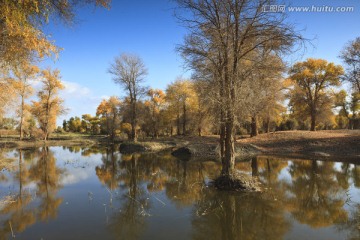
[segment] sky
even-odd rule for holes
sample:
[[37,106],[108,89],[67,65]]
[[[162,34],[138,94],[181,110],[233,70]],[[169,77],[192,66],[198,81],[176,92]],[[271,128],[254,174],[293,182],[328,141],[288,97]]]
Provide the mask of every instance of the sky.
[[[68,119],[73,116],[80,116],[87,113],[94,115],[97,107],[102,99],[112,96],[125,96],[125,92],[112,81],[112,77],[107,71],[114,58],[124,52],[136,54],[142,58],[148,70],[145,85],[165,90],[169,84],[179,77],[190,77],[191,72],[184,67],[184,62],[175,49],[177,45],[182,43],[186,31],[174,16],[175,1],[167,0],[112,0],[110,9],[97,8],[90,6],[77,10],[76,23],[71,27],[58,23],[50,23],[45,30],[62,50],[57,60],[47,59],[41,65],[59,69],[66,88],[61,94],[65,101],[67,113],[58,119],[59,126],[63,119]],[[306,38],[311,39],[311,44],[307,44],[306,48],[294,53],[287,57],[290,63],[297,61],[303,61],[310,57],[315,58],[322,58],[341,65],[341,61],[338,57],[341,50],[346,43],[360,36],[358,24],[360,23],[360,1],[356,0],[292,0],[288,0],[285,11],[288,15],[288,19],[302,34]],[[288,6],[309,7],[327,7],[350,6],[354,7],[354,12],[289,12]]]

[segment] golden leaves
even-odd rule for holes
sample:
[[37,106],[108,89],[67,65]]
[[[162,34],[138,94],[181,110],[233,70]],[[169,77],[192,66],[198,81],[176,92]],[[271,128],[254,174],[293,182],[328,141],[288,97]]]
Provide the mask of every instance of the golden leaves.
[[53,71],[49,68],[42,71],[41,74],[42,78],[41,81],[43,84],[42,90],[37,93],[39,100],[33,103],[32,113],[38,121],[40,126],[46,137],[48,136],[55,127],[56,123],[56,119],[58,115],[63,114],[64,110],[62,106],[63,100],[57,95],[59,90],[65,88],[60,79],[60,71],[56,69]]
[[110,100],[103,99],[102,101],[97,108],[96,115],[100,115],[105,116],[109,114],[113,114],[118,112],[118,110],[119,106],[120,108],[121,102],[119,98],[115,96],[112,96],[108,99]]
[[[42,59],[45,57],[56,57],[61,49],[55,45],[54,41],[44,34],[42,30],[42,26],[48,23],[51,16],[58,18],[66,23],[71,23],[74,17],[75,8],[80,1],[70,1],[64,0],[60,1],[50,0],[28,0],[16,1],[0,0],[0,56],[1,58],[0,67],[11,67],[24,60],[35,59]],[[110,0],[83,0],[87,4],[91,3],[102,7],[109,8]]]

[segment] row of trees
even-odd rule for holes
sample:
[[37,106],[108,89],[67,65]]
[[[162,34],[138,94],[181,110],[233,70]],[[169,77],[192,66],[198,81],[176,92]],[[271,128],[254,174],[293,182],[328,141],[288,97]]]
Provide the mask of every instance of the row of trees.
[[[342,90],[337,92],[329,87],[340,85],[340,77],[344,76],[342,67],[320,59],[311,59],[296,64],[290,69],[290,78],[282,80],[281,74],[285,69],[279,58],[272,58],[266,70],[266,76],[256,81],[252,78],[243,83],[244,92],[247,96],[236,112],[241,122],[236,129],[237,134],[251,133],[251,135],[257,135],[259,131],[266,132],[272,130],[315,129],[328,129],[349,127],[353,129],[360,104],[358,94],[353,93],[351,99],[348,99],[346,91]],[[168,86],[165,92],[158,89],[147,89],[136,82],[135,86],[142,91],[135,90],[132,94],[138,96],[136,102],[136,117],[135,132],[148,137],[156,138],[160,135],[213,134],[219,134],[219,129],[216,124],[216,107],[211,96],[206,94],[212,88],[204,81],[178,79]],[[128,96],[123,101],[114,96],[107,100],[103,100],[98,106],[96,116],[92,116],[88,114],[83,115],[81,119],[77,117],[64,121],[63,127],[64,131],[94,133],[110,134],[112,140],[119,132],[127,135],[129,139],[133,139],[134,132],[132,122],[134,107]],[[287,97],[289,101],[288,109],[282,104]],[[141,61],[141,59],[135,56],[126,55],[127,59],[131,57]],[[332,111],[339,107],[337,115]]]
[[[245,66],[249,67],[246,78],[242,80],[241,85],[236,93],[243,96],[237,103],[234,110],[237,117],[235,132],[240,134],[249,133],[253,136],[257,135],[259,131],[266,132],[276,130],[353,128],[358,126],[357,113],[360,107],[359,91],[356,87],[356,82],[353,82],[353,91],[350,98],[345,90],[338,91],[335,87],[339,87],[343,78],[351,82],[348,69],[345,74],[342,66],[333,64],[321,59],[310,59],[297,63],[290,68],[288,78],[284,79],[283,74],[286,69],[284,64],[278,56],[270,54],[268,56],[256,55],[260,63],[256,62],[247,62]],[[218,101],[213,82],[203,79],[201,73],[195,72],[193,80],[179,79],[169,85],[165,92],[158,89],[148,89],[142,85],[143,79],[147,71],[142,61],[138,56],[126,54],[116,58],[109,71],[115,76],[114,81],[123,86],[128,95],[122,100],[116,97],[112,97],[108,100],[103,100],[98,107],[96,116],[83,115],[82,120],[77,116],[64,123],[64,130],[76,132],[98,133],[109,134],[113,140],[117,133],[125,133],[129,139],[136,140],[139,132],[155,138],[160,135],[209,134],[218,134],[221,130],[217,124],[219,117]],[[350,51],[360,41],[358,39],[347,46],[341,55],[344,60]],[[288,100],[288,108],[283,104]]]
[[155,138],[166,135],[181,135],[198,133],[200,136],[205,130],[208,134],[212,125],[211,120],[211,115],[207,112],[205,107],[201,107],[202,101],[197,90],[202,88],[197,83],[189,80],[179,79],[169,85],[165,92],[159,89],[144,89],[141,98],[141,100],[137,99],[135,107],[136,117],[136,124],[132,124],[132,120],[134,116],[134,105],[128,96],[122,100],[117,97],[113,96],[108,99],[104,99],[97,108],[96,116],[92,116],[88,114],[82,115],[82,118],[76,117],[71,117],[68,121],[64,120],[63,125],[63,130],[73,132],[80,132],[98,134],[109,134],[112,140],[118,133],[123,133],[130,139],[137,139],[139,135]]

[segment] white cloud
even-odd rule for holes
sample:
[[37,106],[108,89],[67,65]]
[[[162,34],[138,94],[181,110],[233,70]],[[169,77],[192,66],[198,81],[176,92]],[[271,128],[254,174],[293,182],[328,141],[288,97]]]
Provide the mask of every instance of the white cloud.
[[62,95],[66,98],[80,98],[87,97],[91,95],[91,93],[90,89],[79,84],[74,82],[64,81],[62,81],[65,87],[65,89],[61,91],[61,95]]
[[85,171],[82,169],[75,169],[62,176],[61,181],[60,181],[62,185],[69,185],[74,184],[87,179],[89,177],[89,173]]

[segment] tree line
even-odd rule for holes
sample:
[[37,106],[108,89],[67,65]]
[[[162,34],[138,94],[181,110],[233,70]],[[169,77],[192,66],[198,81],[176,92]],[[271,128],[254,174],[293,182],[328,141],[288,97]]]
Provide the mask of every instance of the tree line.
[[[80,117],[76,116],[64,121],[62,127],[56,128],[56,117],[65,111],[62,105],[63,100],[58,97],[57,92],[63,88],[58,70],[45,69],[41,71],[38,67],[27,62],[13,69],[12,76],[7,79],[8,86],[12,88],[13,97],[18,99],[15,105],[17,119],[2,118],[0,125],[2,129],[17,129],[21,140],[24,136],[30,136],[47,138],[52,131],[64,132],[73,132],[93,134],[108,134],[113,141],[119,134],[132,140],[137,139],[137,134],[146,137],[156,138],[160,136],[219,134],[216,103],[214,97],[208,94],[212,89],[212,84],[194,75],[193,79],[177,79],[167,87],[165,91],[158,89],[153,89],[143,86],[143,79],[132,79],[126,75],[126,71],[145,78],[147,69],[139,56],[128,54],[123,54],[115,59],[109,70],[114,76],[114,82],[123,86],[129,92],[123,100],[116,96],[111,97],[102,101],[97,108],[96,115],[85,114]],[[236,134],[249,134],[254,137],[259,133],[274,131],[291,130],[340,129],[347,128],[352,129],[360,127],[358,112],[360,108],[359,85],[348,68],[345,72],[342,66],[333,64],[321,59],[310,59],[297,63],[288,70],[288,78],[282,77],[286,71],[285,65],[279,57],[270,56],[266,59],[262,59],[262,66],[256,69],[264,76],[255,80],[253,75],[243,82],[242,90],[247,96],[237,107],[236,113],[239,117],[239,123],[236,128]],[[355,48],[360,42],[358,38],[346,46],[341,54],[342,59],[352,58],[348,53],[360,50]],[[43,87],[37,93],[38,101],[26,102],[34,93],[31,81],[42,81]],[[337,91],[334,87],[340,86],[343,79],[353,84],[352,92],[348,93],[344,90]],[[352,70],[354,66],[346,66]],[[287,98],[288,106],[284,104]]]
[[[343,67],[322,59],[308,59],[303,62],[299,62],[287,69],[280,58],[272,56],[262,62],[269,65],[257,69],[263,76],[254,81],[254,75],[243,82],[242,91],[247,95],[237,107],[236,113],[239,117],[239,122],[236,128],[236,135],[249,134],[254,137],[259,133],[266,133],[272,131],[296,130],[349,129],[360,128],[358,112],[360,108],[359,90],[353,85],[352,92],[348,93],[344,90],[337,90],[341,85],[343,80],[350,82],[349,71],[344,71]],[[111,65],[111,73],[115,76],[114,81],[123,86],[129,93],[122,99],[116,96],[103,100],[97,108],[96,115],[85,114],[80,117],[73,117],[63,122],[63,131],[93,134],[108,134],[113,140],[117,136],[121,135],[131,140],[137,139],[137,135],[148,138],[157,138],[161,136],[219,134],[216,103],[213,96],[208,94],[212,89],[213,85],[196,77],[192,79],[177,79],[167,86],[166,90],[147,88],[139,81],[130,79],[129,82],[120,82],[128,76],[122,76],[124,71],[137,72],[127,65],[128,69],[122,68],[118,72],[115,67],[132,58],[133,64],[141,67],[142,76],[146,74],[146,69],[139,56],[128,54],[123,54],[114,61],[117,65]],[[344,60],[347,56],[347,51],[360,41],[359,38],[347,45],[341,55]],[[288,74],[287,78],[283,75]]]

